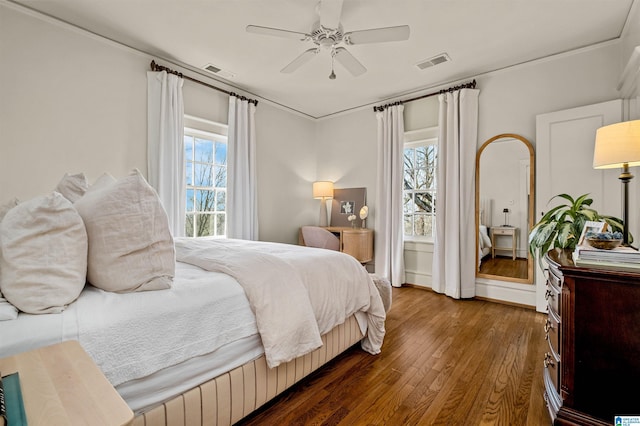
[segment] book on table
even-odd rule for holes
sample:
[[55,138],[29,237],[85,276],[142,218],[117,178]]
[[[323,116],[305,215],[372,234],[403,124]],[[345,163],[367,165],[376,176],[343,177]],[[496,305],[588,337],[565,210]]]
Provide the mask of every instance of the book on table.
[[0,426],[27,426],[27,420],[22,395],[19,377],[19,374],[16,372],[0,378]]
[[574,258],[574,265],[587,268],[603,269],[605,270],[620,271],[640,273],[640,264],[635,263],[623,262],[615,262],[595,260],[586,260],[579,258]]
[[617,247],[610,250],[598,249],[590,246],[586,246],[577,246],[573,254],[574,264],[576,259],[595,261],[604,261],[618,263],[627,263],[640,265],[640,252],[631,247]]

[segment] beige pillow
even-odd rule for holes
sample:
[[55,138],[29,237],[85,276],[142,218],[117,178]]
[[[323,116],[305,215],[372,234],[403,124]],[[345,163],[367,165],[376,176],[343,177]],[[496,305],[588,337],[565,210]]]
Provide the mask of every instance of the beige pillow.
[[[18,312],[17,308],[11,304],[5,299],[0,290],[0,321],[5,320],[11,320],[17,318]],[[11,200],[0,205],[0,224],[3,218],[9,210],[18,205],[18,200],[19,199],[15,198]],[[0,247],[0,256],[1,254],[1,245]]]
[[65,174],[58,184],[55,190],[60,193],[72,203],[82,197],[88,188],[88,182],[86,176],[82,173],[71,175],[65,172]]
[[58,192],[38,197],[20,204],[8,211],[0,225],[0,242],[2,253],[0,257],[0,288],[5,298],[21,311],[36,314],[61,312],[78,297],[86,282],[87,254],[87,237],[83,221],[71,203]]
[[111,183],[103,179],[100,185],[95,184],[74,204],[83,219],[87,230],[89,244],[88,261],[88,282],[102,290],[122,293],[134,291],[155,290],[170,288],[175,272],[175,251],[172,236],[169,229],[167,216],[154,189],[149,185],[139,171],[134,170],[130,175]]

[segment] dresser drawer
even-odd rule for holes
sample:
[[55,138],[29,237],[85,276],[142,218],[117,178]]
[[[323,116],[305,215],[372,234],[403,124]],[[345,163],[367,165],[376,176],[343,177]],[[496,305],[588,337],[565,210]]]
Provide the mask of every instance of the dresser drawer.
[[495,235],[508,235],[512,236],[514,234],[515,228],[494,228],[490,231]]
[[[550,416],[553,422],[556,418],[562,404],[562,402],[557,389],[557,374],[555,374],[554,367],[545,367],[543,373],[545,390],[543,396],[548,408]],[[553,377],[556,377],[555,381]]]
[[561,314],[560,309],[560,298],[562,283],[563,278],[558,271],[554,271],[554,268],[549,268],[547,276],[547,286],[545,295],[549,308],[554,310],[557,318],[559,319]]
[[545,339],[547,340],[549,347],[549,353],[553,355],[553,359],[556,363],[560,362],[561,358],[560,346],[560,319],[559,317],[552,307],[549,307],[549,313],[545,322],[544,328],[545,330]]

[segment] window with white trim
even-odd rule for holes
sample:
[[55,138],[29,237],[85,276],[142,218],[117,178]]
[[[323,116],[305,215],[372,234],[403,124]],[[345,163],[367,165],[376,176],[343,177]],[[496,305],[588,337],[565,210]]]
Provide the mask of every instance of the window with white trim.
[[185,235],[189,237],[211,236],[226,237],[226,203],[227,181],[227,136],[185,127],[184,138],[186,183],[186,224]]
[[[403,225],[405,237],[412,237],[429,239],[433,237],[435,229],[436,211],[435,212],[437,159],[437,137],[430,137],[413,140],[406,133],[404,149],[404,168],[403,191],[404,198],[403,207]],[[429,129],[427,135],[434,133],[434,129]],[[420,132],[424,137],[425,131]]]

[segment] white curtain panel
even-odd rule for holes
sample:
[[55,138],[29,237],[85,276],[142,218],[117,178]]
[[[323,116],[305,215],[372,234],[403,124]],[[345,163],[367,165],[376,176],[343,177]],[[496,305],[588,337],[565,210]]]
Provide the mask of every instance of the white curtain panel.
[[257,180],[256,171],[256,154],[255,115],[256,106],[250,101],[241,99],[235,96],[230,96],[229,102],[227,169],[227,237],[232,238],[250,240],[258,240]]
[[475,205],[475,162],[477,146],[478,104],[479,89],[463,89],[440,95],[437,186],[436,209],[436,229],[433,264],[433,290],[457,299],[462,298],[470,298],[475,296],[475,258],[476,254]]
[[386,108],[383,112],[377,112],[378,155],[377,176],[377,203],[375,235],[375,274],[388,278],[393,286],[400,287],[404,282],[405,278],[403,254],[403,202],[404,130],[403,105],[397,105]]
[[155,189],[168,216],[170,229],[174,236],[184,236],[185,230],[186,200],[184,150],[184,108],[182,88],[184,79],[164,71],[160,72],[147,71],[148,91],[148,182]]

